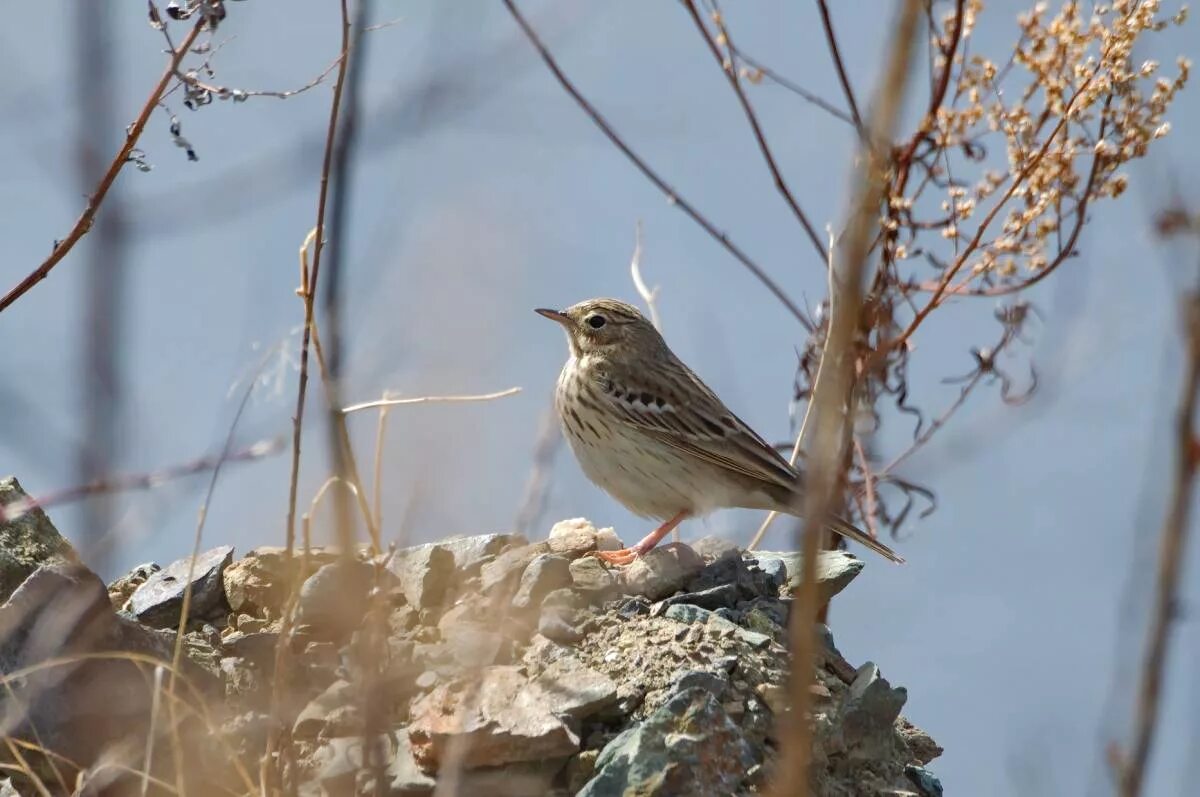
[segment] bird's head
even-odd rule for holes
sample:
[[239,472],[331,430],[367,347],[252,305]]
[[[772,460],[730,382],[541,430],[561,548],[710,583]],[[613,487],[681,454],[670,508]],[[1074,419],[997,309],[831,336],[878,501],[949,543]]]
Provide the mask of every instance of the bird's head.
[[540,308],[534,311],[560,324],[566,332],[572,355],[578,358],[588,355],[609,355],[617,351],[635,351],[650,354],[658,352],[665,344],[655,327],[632,305],[613,299],[589,299],[560,311]]

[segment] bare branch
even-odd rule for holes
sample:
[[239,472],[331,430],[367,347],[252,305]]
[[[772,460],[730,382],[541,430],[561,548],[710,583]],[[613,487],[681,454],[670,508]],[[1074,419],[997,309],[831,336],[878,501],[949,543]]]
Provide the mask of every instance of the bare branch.
[[784,305],[807,331],[812,332],[814,327],[804,312],[762,268],[752,260],[710,221],[681,196],[633,150],[597,110],[579,91],[562,71],[554,57],[516,6],[514,0],[504,0],[505,6],[559,83],[604,134],[670,202],[691,218],[745,267]]
[[380,399],[347,406],[342,408],[341,413],[346,414],[367,409],[429,403],[451,403],[488,401],[514,395],[521,392],[522,388],[518,387],[513,387],[508,389],[492,393],[475,395],[461,395],[429,396],[389,399]]
[[84,210],[67,236],[60,241],[56,241],[49,257],[0,299],[0,313],[5,310],[47,276],[53,269],[91,228],[95,216],[122,168],[130,161],[130,157],[150,117],[183,59],[205,25],[202,17],[191,28],[179,47],[173,51],[168,65],[133,123],[127,130],[125,141],[88,200]]

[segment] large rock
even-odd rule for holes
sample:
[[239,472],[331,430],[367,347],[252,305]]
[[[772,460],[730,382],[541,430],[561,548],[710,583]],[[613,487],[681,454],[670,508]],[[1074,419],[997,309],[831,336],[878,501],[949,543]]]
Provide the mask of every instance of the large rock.
[[232,611],[270,620],[280,617],[294,587],[310,576],[319,568],[338,559],[337,553],[321,549],[311,549],[306,557],[298,550],[289,559],[285,548],[277,546],[260,546],[250,551],[241,559],[232,563],[224,570],[223,577],[227,601]]
[[[816,575],[818,586],[819,601],[824,604],[845,588],[863,570],[864,562],[848,552],[839,550],[822,551],[817,559]],[[777,561],[782,562],[787,576],[786,584],[790,592],[799,588],[802,578],[803,557],[800,552],[784,552],[754,551],[751,555],[761,564]]]
[[438,543],[399,550],[388,561],[388,569],[397,577],[400,590],[409,604],[417,609],[433,609],[439,607],[447,597],[447,592],[455,578],[455,556],[450,550]]
[[526,609],[532,607],[538,607],[550,592],[567,586],[572,583],[572,578],[569,560],[563,556],[544,554],[534,558],[526,568],[519,583],[517,591],[512,600],[512,605],[518,609]]
[[378,568],[373,564],[353,559],[340,559],[323,566],[307,579],[300,588],[297,609],[298,621],[308,627],[308,631],[316,640],[337,640],[347,638],[361,623],[368,610],[368,601],[377,584],[384,591],[395,585],[395,576],[386,569]]
[[611,795],[721,797],[734,794],[755,762],[753,749],[710,691],[699,687],[682,690],[640,724],[622,733],[606,746],[596,761],[597,775],[578,793],[578,797],[607,797]]
[[682,543],[673,543],[656,547],[638,558],[623,571],[626,587],[630,593],[644,595],[652,601],[664,598],[682,589],[687,582],[704,568],[704,562],[690,547]]
[[469,769],[568,756],[579,750],[579,736],[562,718],[565,708],[577,704],[568,696],[555,703],[553,693],[534,688],[518,666],[492,666],[484,669],[478,679],[442,684],[412,706],[413,721],[407,729],[414,754],[424,772],[437,772],[452,742],[462,751],[462,767]]
[[199,554],[193,564],[190,557],[184,558],[151,575],[134,592],[129,601],[129,609],[142,623],[161,628],[175,627],[179,623],[189,571],[192,575],[189,620],[194,618],[207,619],[219,613],[223,614],[229,609],[225,599],[223,576],[225,568],[232,562],[233,546],[222,546]]
[[68,541],[62,537],[41,508],[34,505],[15,477],[0,478],[0,602],[5,601],[26,578],[43,565],[70,565],[78,563],[78,556]]
[[[0,693],[0,708],[6,736],[28,738],[56,754],[86,766],[135,735],[143,744],[156,689],[148,667],[116,656],[94,656],[90,654],[135,654],[169,664],[172,657],[172,637],[114,613],[103,582],[84,567],[77,565],[40,567],[0,607],[0,672],[10,675],[26,669],[26,675],[9,683],[12,690]],[[216,680],[184,658],[182,674],[189,684],[188,694],[197,699],[215,699]],[[184,733],[179,742],[192,744],[190,733]]]

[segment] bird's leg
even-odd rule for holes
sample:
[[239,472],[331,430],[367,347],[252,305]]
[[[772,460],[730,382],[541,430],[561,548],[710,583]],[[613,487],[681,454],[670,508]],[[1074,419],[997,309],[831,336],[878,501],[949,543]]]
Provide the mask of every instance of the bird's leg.
[[655,547],[663,538],[680,524],[688,515],[688,511],[682,511],[665,522],[633,546],[621,550],[596,552],[597,557],[612,564],[625,565],[629,564]]

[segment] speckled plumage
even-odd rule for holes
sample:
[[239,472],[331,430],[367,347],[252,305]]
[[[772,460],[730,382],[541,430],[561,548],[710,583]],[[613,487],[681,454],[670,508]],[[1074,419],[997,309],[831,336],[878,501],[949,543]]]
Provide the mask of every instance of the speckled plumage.
[[[564,326],[571,352],[557,383],[556,406],[564,433],[586,476],[634,513],[668,521],[636,546],[604,557],[621,564],[650,549],[680,520],[724,507],[766,509],[797,515],[802,504],[803,476],[730,410],[669,348],[659,332],[633,306],[611,299],[592,299],[561,311],[537,310]],[[830,524],[833,531],[858,541],[894,561],[903,561],[893,551],[839,518]]]

